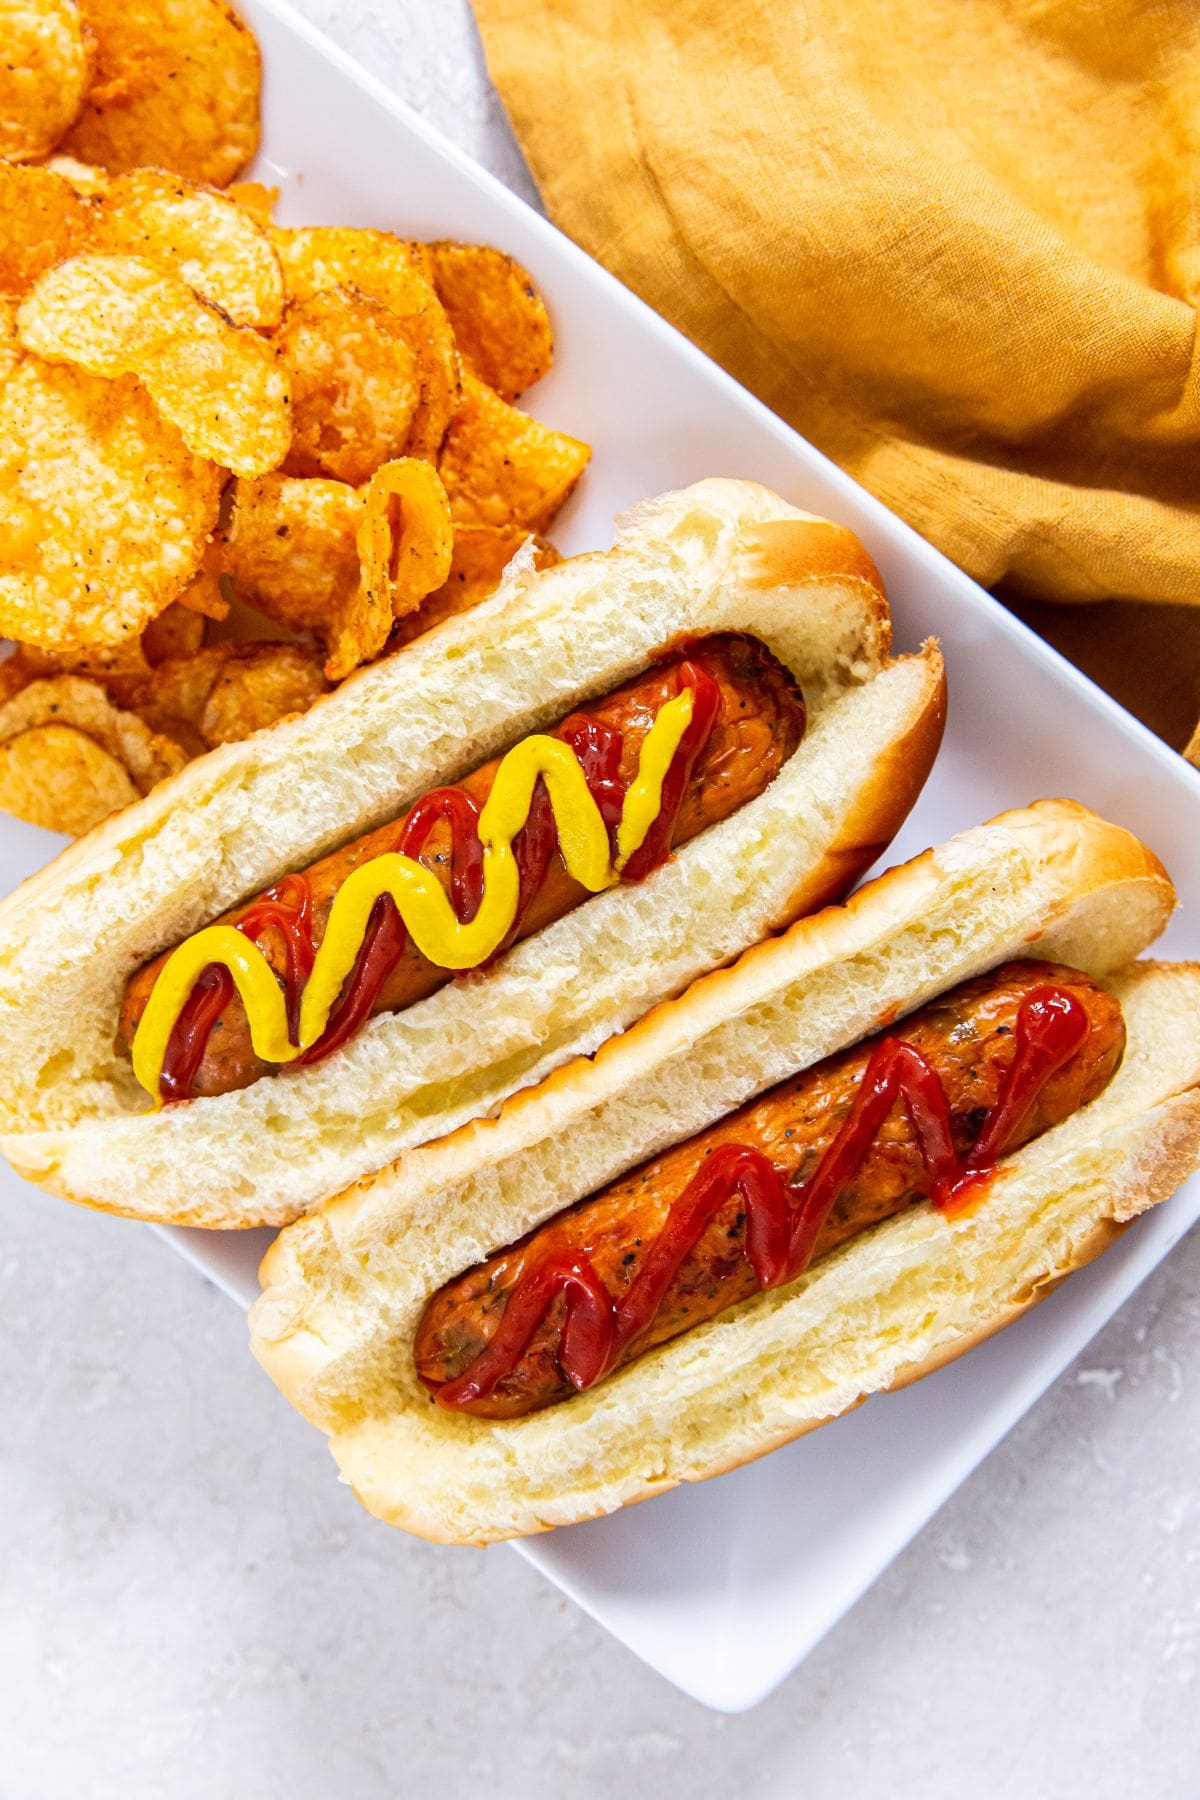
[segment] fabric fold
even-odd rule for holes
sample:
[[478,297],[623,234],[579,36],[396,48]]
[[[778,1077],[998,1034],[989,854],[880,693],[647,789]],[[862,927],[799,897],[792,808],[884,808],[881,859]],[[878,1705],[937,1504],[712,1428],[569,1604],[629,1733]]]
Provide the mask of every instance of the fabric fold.
[[811,440],[982,582],[1050,599],[1200,602],[1200,405],[1195,304],[1200,275],[1196,153],[1200,139],[1200,9],[1183,0],[895,0],[594,0],[474,0],[491,70],[553,219]]

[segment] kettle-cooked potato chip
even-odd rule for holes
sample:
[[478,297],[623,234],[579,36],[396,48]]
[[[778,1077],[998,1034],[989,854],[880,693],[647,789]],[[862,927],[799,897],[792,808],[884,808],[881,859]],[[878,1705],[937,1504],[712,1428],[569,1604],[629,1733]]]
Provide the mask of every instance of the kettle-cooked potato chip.
[[521,526],[534,532],[546,529],[571,493],[590,457],[590,447],[529,417],[508,404],[468,370],[463,372],[463,403],[449,433],[438,464],[455,523],[502,527]]
[[55,652],[20,644],[1,666],[4,680],[0,699],[5,699],[34,680],[61,675],[75,675],[96,683],[120,706],[128,706],[137,687],[149,679],[155,666],[164,659],[193,654],[202,644],[205,620],[175,601],[147,625],[141,635],[112,646],[92,646],[65,652]]
[[271,226],[274,207],[279,197],[279,188],[255,180],[233,182],[226,190],[228,197],[250,214],[259,225],[265,229]]
[[310,645],[271,642],[220,643],[162,663],[132,699],[145,720],[200,752],[224,742],[239,740],[294,713],[306,711],[329,687],[320,670],[320,657]]
[[423,245],[407,243],[386,232],[345,227],[316,227],[290,230],[275,228],[272,235],[283,269],[289,300],[305,301],[330,288],[351,288],[382,304],[404,324],[406,339],[417,358],[421,398],[406,445],[407,454],[434,459],[461,401],[460,368],[452,327],[432,285],[431,260]]
[[330,685],[321,672],[320,658],[312,648],[297,644],[258,643],[234,646],[232,655],[226,659],[208,696],[198,727],[208,746],[241,739],[284,718],[305,711],[328,690]]
[[257,480],[236,482],[228,525],[222,533],[222,564],[239,598],[288,629],[312,631],[326,647],[325,675],[334,682],[383,649],[392,621],[391,594],[383,580],[372,587],[360,574],[360,554],[356,539],[364,518],[364,496],[349,485],[321,479],[271,475]]
[[17,337],[16,323],[17,303],[15,299],[0,296],[0,387],[22,361],[23,352]]
[[276,350],[253,330],[232,325],[175,276],[155,264],[132,256],[83,254],[43,274],[23,302],[17,320],[22,344],[48,360],[67,362],[109,379],[130,373],[140,379],[163,418],[176,426],[190,449],[241,475],[257,475],[276,468],[286,455],[291,436],[289,383]]
[[71,674],[34,680],[0,707],[0,808],[55,830],[78,835],[111,811],[148,792],[155,783],[182,767],[188,758],[177,742],[155,731],[137,714],[117,708],[99,684]]
[[419,312],[432,294],[431,261],[424,247],[380,230],[343,226],[275,227],[271,234],[283,270],[289,299],[302,300],[335,287],[353,287],[384,303],[401,318]]
[[448,503],[438,475],[430,463],[403,457],[378,469],[363,493],[363,513],[356,540],[361,574],[357,586],[347,594],[328,638],[329,651],[324,670],[331,680],[340,680],[359,664],[378,655],[387,644],[394,619],[415,609],[425,594],[444,583],[451,561],[452,529]]
[[0,388],[0,633],[51,650],[72,650],[91,644],[115,644],[135,635],[178,594],[195,570],[217,519],[223,472],[190,452],[176,428],[160,418],[146,392],[130,376],[113,382],[26,356]]
[[324,636],[358,578],[356,535],[364,509],[356,489],[335,481],[271,475],[234,483],[229,520],[219,539],[221,564],[240,599],[291,631],[312,630]]
[[124,765],[84,733],[65,725],[34,726],[0,745],[0,810],[43,828],[73,836],[81,835],[111,813],[133,803],[140,795]]
[[178,598],[178,607],[195,618],[203,630],[203,619],[223,621],[230,613],[230,602],[226,595],[223,583],[223,548],[218,535],[207,547],[199,567]]
[[389,618],[400,618],[414,610],[425,596],[443,585],[451,570],[453,539],[450,507],[442,482],[431,464],[412,458],[403,458],[387,463],[375,472],[365,491],[363,519],[356,539],[364,582],[372,594],[386,597]]
[[140,640],[144,662],[151,668],[166,660],[194,654],[199,650],[203,642],[205,627],[204,616],[197,611],[188,609],[180,602],[174,602],[148,624]]
[[40,158],[48,154],[79,113],[90,75],[91,59],[75,0],[0,0],[0,157],[23,161]]
[[41,166],[66,180],[78,197],[85,199],[97,198],[106,191],[112,180],[107,170],[96,165],[82,162],[69,155],[57,152],[44,161]]
[[515,259],[493,246],[444,240],[429,244],[436,291],[450,319],[460,354],[473,372],[510,403],[551,368],[554,340],[547,310],[528,273]]
[[409,343],[410,326],[379,302],[349,289],[333,288],[292,303],[279,338],[290,375],[293,403],[293,440],[284,468],[299,476],[325,476],[355,485],[367,480],[382,463],[405,452],[422,398],[419,358]]
[[114,178],[98,201],[95,239],[97,248],[143,258],[172,268],[193,291],[220,308],[234,324],[266,329],[280,324],[283,306],[283,279],[278,260],[265,232],[233,200],[159,170],[141,169]]
[[225,0],[80,0],[80,11],[97,44],[96,69],[78,117],[60,147],[80,159],[120,173],[142,165],[169,169],[190,179],[224,187],[257,150],[259,131],[260,54],[253,35]]
[[361,664],[373,659],[382,652],[388,641],[392,620],[389,595],[383,587],[373,586],[361,575],[345,592],[324,633],[327,651],[324,667],[325,676],[332,682],[341,681]]
[[155,667],[164,660],[192,655],[202,646],[204,619],[174,602],[149,623],[141,635],[114,646],[94,646],[68,652],[53,652],[22,644],[0,665],[0,704],[32,682],[65,675],[75,675],[100,686],[117,707],[130,709],[135,695],[151,677]]
[[13,684],[11,692],[36,680],[65,675],[74,675],[99,684],[110,695],[120,697],[131,682],[135,683],[150,676],[151,666],[144,652],[142,637],[135,637],[117,645],[87,647],[67,652],[52,652],[28,645],[18,645],[3,667]]
[[63,674],[33,681],[0,708],[0,743],[30,728],[51,724],[68,725],[83,731],[124,763],[140,792],[147,792],[151,786],[182,766],[185,759],[176,743],[150,730],[143,719],[114,706],[98,683],[76,675]]
[[16,654],[0,658],[0,705],[2,705],[33,678],[31,673],[23,664],[19,649]]
[[21,296],[44,272],[86,245],[92,225],[90,210],[65,178],[47,168],[0,161],[0,295]]

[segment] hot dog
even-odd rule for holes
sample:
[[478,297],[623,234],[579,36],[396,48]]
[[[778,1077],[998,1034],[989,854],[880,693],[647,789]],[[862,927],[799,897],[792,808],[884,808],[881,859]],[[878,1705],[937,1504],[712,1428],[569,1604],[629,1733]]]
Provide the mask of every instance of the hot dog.
[[[766,1160],[785,1185],[789,1221],[794,1223],[885,1042],[916,1052],[945,1095],[955,1151],[963,1160],[977,1148],[1017,1057],[1027,1008],[1049,992],[1078,1009],[1078,1038],[1059,1067],[1046,1066],[1044,1084],[1031,1089],[1003,1138],[986,1152],[993,1162],[1070,1116],[1102,1092],[1119,1063],[1125,1040],[1120,1005],[1098,982],[1077,970],[1025,960],[956,988],[905,1021],[899,1036],[875,1038],[804,1071],[685,1144],[675,1147],[449,1284],[432,1298],[415,1335],[414,1358],[420,1379],[442,1405],[486,1417],[515,1418],[567,1398],[577,1390],[562,1361],[567,1291],[559,1286],[521,1344],[522,1328],[490,1369],[484,1353],[497,1344],[503,1321],[524,1295],[534,1299],[539,1271],[586,1262],[618,1317],[644,1280],[655,1251],[672,1254],[665,1235],[685,1224],[688,1195],[722,1152],[729,1170],[698,1237],[680,1260],[642,1328],[622,1342],[604,1375],[757,1293],[764,1284],[748,1250],[752,1216],[728,1153],[746,1150]],[[829,1189],[802,1265],[784,1271],[794,1278],[825,1255],[929,1193],[931,1183],[916,1130],[902,1103],[894,1105],[842,1185]]]
[[895,658],[879,572],[849,530],[806,515],[754,484],[714,481],[648,502],[620,526],[613,548],[539,570],[519,553],[494,596],[361,671],[307,713],[201,758],[72,848],[0,907],[0,1148],[21,1173],[66,1197],[146,1219],[223,1228],[286,1223],[401,1152],[479,1117],[768,935],[848,889],[891,838],[917,797],[941,739],[946,689],[937,645]]
[[1043,802],[962,834],[707,976],[599,1050],[442,1141],[415,1149],[283,1231],[265,1257],[251,1331],[255,1354],[292,1402],[327,1434],[343,1476],[377,1516],[433,1539],[480,1544],[586,1518],[736,1466],[950,1360],[1021,1313],[1179,1183],[1200,1158],[1200,965],[1135,963],[1174,905],[1169,878],[1136,837],[1067,802]]
[[[615,830],[621,800],[636,778],[640,749],[663,706],[680,691],[682,671],[704,682],[708,712],[675,803],[659,815],[666,828],[622,877],[641,880],[673,850],[762,793],[804,735],[804,705],[797,686],[777,660],[753,639],[726,634],[685,647],[602,700],[581,708],[549,733],[583,754],[615,752],[615,768],[604,777],[610,819]],[[451,972],[426,958],[404,931],[393,903],[383,903],[347,993],[305,1061],[311,1063],[339,1048],[367,1016],[400,1010],[426,997],[451,978]],[[233,1091],[275,1070],[254,1052],[246,1012],[229,981],[222,1010],[204,1019],[204,1031],[176,1041],[176,1055],[164,1069],[163,1098],[178,1100]],[[590,896],[555,852],[553,815],[545,807],[540,852],[526,827],[513,846],[524,866],[521,897],[507,943],[519,941],[569,912]],[[304,923],[313,950],[322,942],[333,899],[351,871],[402,844],[411,811],[327,856],[304,871],[310,916]],[[280,906],[265,907],[262,893],[218,923],[261,920],[253,935],[284,986],[289,978],[289,937],[279,928]],[[167,951],[138,972],[126,990],[118,1026],[118,1042],[127,1052],[168,956]],[[436,873],[449,895],[453,871],[450,834],[442,817],[427,837],[416,859]],[[487,803],[501,759],[496,757],[455,786],[481,809]]]

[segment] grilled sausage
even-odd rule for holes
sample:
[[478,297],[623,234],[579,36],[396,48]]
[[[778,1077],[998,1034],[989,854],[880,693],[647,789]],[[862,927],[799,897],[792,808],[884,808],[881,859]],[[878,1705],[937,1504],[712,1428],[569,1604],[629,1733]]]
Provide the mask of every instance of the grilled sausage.
[[[805,724],[804,703],[789,674],[759,642],[731,633],[690,644],[611,695],[579,709],[572,717],[591,717],[618,728],[624,735],[620,775],[627,782],[636,771],[640,744],[662,705],[677,692],[675,673],[684,655],[717,680],[722,705],[680,808],[671,841],[676,848],[762,793],[801,741]],[[235,994],[215,1022],[191,1090],[196,1095],[215,1095],[243,1087],[276,1069],[255,1056],[242,1003]],[[312,889],[314,941],[320,943],[334,895],[352,868],[394,848],[406,814],[319,860],[306,871]],[[371,1012],[398,1011],[429,995],[452,978],[449,972],[426,960],[409,939],[378,994]],[[556,855],[521,921],[517,937],[528,936],[566,914],[590,895],[568,875],[561,856]],[[169,951],[140,969],[128,985],[119,1017],[117,1047],[127,1053],[157,977]],[[419,858],[448,882],[448,828],[436,826]],[[500,759],[495,759],[456,784],[482,805],[491,788]],[[286,967],[283,944],[274,930],[267,930],[259,944],[281,978]],[[256,903],[253,899],[218,922],[234,924]]]
[[[630,1289],[677,1199],[716,1147],[743,1144],[762,1151],[785,1180],[799,1184],[810,1178],[849,1112],[878,1038],[861,1043],[791,1078],[706,1131],[660,1155],[448,1284],[430,1299],[415,1336],[414,1353],[418,1376],[433,1391],[464,1374],[494,1334],[521,1274],[553,1251],[584,1252],[616,1303]],[[1120,1061],[1125,1035],[1119,1003],[1091,978],[1075,970],[1025,960],[960,986],[916,1013],[893,1033],[918,1050],[943,1083],[958,1155],[973,1149],[1013,1054],[1015,1021],[1025,998],[1050,982],[1078,1000],[1087,1012],[1088,1031],[1080,1047],[1045,1085],[1005,1148],[1015,1149],[1080,1109],[1104,1088]],[[621,1349],[616,1367],[758,1292],[758,1283],[745,1251],[746,1211],[736,1190],[714,1216],[677,1270],[650,1325]],[[835,1203],[814,1245],[814,1260],[901,1210],[921,1192],[923,1166],[907,1113],[897,1104]],[[515,1366],[487,1395],[464,1403],[463,1410],[491,1418],[520,1416],[560,1401],[575,1392],[557,1360],[566,1304],[561,1293],[552,1302]]]

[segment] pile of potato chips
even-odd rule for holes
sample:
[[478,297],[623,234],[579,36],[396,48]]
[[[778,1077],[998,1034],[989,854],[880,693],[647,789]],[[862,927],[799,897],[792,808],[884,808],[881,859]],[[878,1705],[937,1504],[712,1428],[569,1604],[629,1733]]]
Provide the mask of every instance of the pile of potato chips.
[[517,411],[512,402],[550,367],[553,341],[546,310],[524,270],[496,248],[450,242],[416,243],[376,229],[277,227],[268,188],[234,180],[258,147],[260,62],[255,39],[223,0],[0,0],[0,590],[0,633],[17,647],[0,665],[0,809],[76,834],[206,750],[304,709],[352,671],[492,593],[507,562],[532,534],[539,563],[557,554],[541,537],[583,473],[589,448]]

